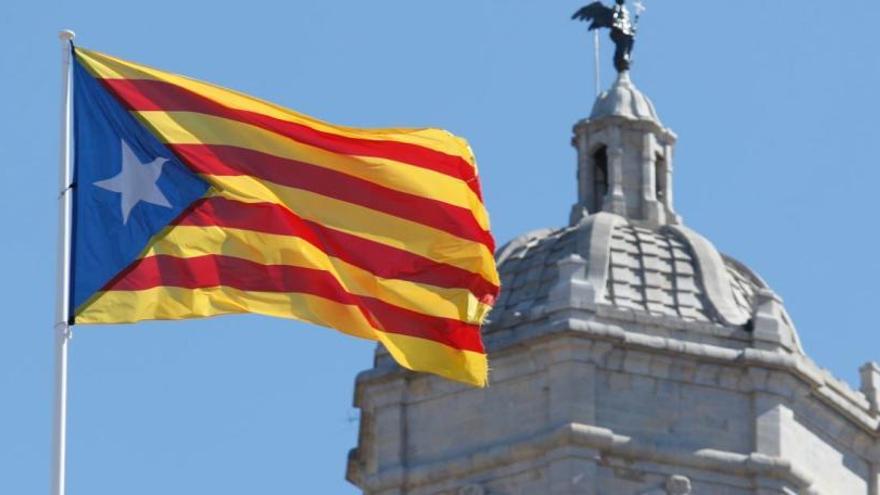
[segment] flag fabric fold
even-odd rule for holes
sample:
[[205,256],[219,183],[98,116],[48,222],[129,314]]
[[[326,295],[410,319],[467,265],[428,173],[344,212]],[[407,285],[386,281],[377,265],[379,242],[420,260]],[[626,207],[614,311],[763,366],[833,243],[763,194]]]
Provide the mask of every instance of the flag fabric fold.
[[238,313],[255,313],[302,320],[381,342],[400,365],[480,386],[487,382],[487,362],[479,328],[499,291],[499,281],[493,257],[494,245],[472,154],[466,141],[440,129],[357,129],[329,124],[250,96],[77,47],[74,62],[75,183],[72,258],[72,322],[78,324],[132,322],[153,319],[180,319]]

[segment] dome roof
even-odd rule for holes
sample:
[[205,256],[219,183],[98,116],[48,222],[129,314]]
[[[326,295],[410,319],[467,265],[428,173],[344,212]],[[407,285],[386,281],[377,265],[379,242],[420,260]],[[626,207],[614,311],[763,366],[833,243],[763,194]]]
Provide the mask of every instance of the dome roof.
[[631,120],[649,121],[660,124],[660,120],[652,102],[642,92],[637,89],[630,79],[628,72],[618,73],[618,77],[610,89],[604,92],[596,99],[590,116],[590,120],[606,117],[620,117]]
[[671,163],[675,135],[661,124],[652,102],[633,85],[627,72],[621,72],[611,88],[597,98],[590,117],[576,124],[572,143],[578,151],[578,201],[573,207],[568,228],[537,230],[514,239],[495,254],[503,288],[484,328],[490,345],[538,332],[591,327],[599,332],[623,330],[626,335],[640,334],[689,342],[736,348],[750,347],[765,351],[803,354],[797,333],[780,299],[759,277],[741,263],[721,253],[705,238],[685,226],[673,207]]
[[[545,229],[520,236],[502,247],[496,255],[502,282],[502,291],[491,314],[487,332],[511,326],[547,313],[558,286],[572,284],[577,277],[592,286],[594,313],[618,319],[637,319],[640,323],[678,329],[729,329],[750,333],[763,300],[779,301],[760,278],[736,260],[719,253],[709,241],[686,227],[669,225],[654,229],[641,227],[618,215],[601,212],[587,217],[576,225],[556,230]],[[793,350],[800,352],[796,331],[780,304],[777,310],[782,329]],[[572,260],[582,266],[567,274],[562,265]]]

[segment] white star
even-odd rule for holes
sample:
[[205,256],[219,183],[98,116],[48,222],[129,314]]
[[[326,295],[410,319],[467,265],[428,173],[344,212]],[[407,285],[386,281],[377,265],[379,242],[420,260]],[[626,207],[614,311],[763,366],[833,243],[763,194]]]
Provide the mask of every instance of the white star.
[[122,168],[119,174],[111,178],[95,182],[95,186],[121,194],[121,208],[123,219],[123,224],[127,223],[130,212],[141,201],[169,208],[173,207],[156,184],[161,174],[163,166],[167,159],[159,157],[148,163],[142,163],[123,139],[121,143],[122,153]]

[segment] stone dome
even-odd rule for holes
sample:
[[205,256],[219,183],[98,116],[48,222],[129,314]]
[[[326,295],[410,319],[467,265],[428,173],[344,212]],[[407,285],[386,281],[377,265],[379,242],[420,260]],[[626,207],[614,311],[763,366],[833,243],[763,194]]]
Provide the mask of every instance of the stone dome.
[[764,346],[755,340],[765,333],[776,350],[802,353],[795,328],[779,299],[759,276],[738,261],[721,253],[705,238],[682,225],[667,225],[656,228],[645,227],[618,214],[599,212],[583,218],[576,224],[565,228],[534,231],[516,238],[499,249],[496,256],[502,283],[502,290],[486,328],[487,334],[548,318],[558,309],[577,308],[593,314],[592,318],[620,324],[635,323],[638,328],[666,329],[661,333],[697,331],[701,340],[713,333],[731,347]]
[[741,263],[720,253],[711,242],[685,226],[673,203],[673,163],[675,134],[661,124],[652,102],[633,85],[627,72],[621,72],[611,88],[596,99],[591,116],[575,124],[572,145],[577,149],[577,201],[573,206],[568,227],[530,232],[509,242],[496,253],[502,288],[485,329],[490,348],[494,340],[508,338],[533,328],[560,325],[566,328],[581,325],[664,338],[741,349],[749,347],[777,352],[803,354],[794,326],[781,301],[760,277]]
[[596,100],[589,118],[593,120],[608,117],[619,117],[630,120],[650,121],[660,125],[660,120],[653,104],[642,92],[637,89],[630,79],[628,72],[621,72],[610,89],[602,93]]

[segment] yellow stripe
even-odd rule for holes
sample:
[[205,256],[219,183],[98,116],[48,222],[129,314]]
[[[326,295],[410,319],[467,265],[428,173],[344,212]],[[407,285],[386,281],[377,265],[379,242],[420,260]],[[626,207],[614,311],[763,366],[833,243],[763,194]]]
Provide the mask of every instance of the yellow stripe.
[[76,316],[76,324],[131,323],[146,320],[171,320],[243,313],[256,313],[271,316],[296,319],[322,325],[327,325],[349,334],[377,341],[376,331],[356,306],[343,304],[310,294],[270,292],[244,291],[224,286],[194,289],[162,286],[138,291],[111,291],[100,293],[96,299]]
[[371,157],[358,157],[330,152],[319,148],[304,144],[268,130],[231,119],[190,112],[141,111],[133,113],[152,130],[165,143],[182,144],[226,145],[249,149],[286,159],[296,160],[343,173],[403,192],[424,197],[470,210],[483,230],[488,228],[488,217],[483,204],[474,192],[463,181],[435,171],[387,159]]
[[415,129],[363,129],[334,125],[299,113],[281,106],[232,90],[186,77],[162,71],[97,52],[77,47],[77,57],[96,77],[134,79],[159,80],[179,86],[234,109],[250,111],[311,127],[320,131],[358,139],[389,140],[413,144],[463,158],[469,165],[474,166],[475,160],[467,141],[444,130],[431,128]]
[[213,226],[207,227],[182,225],[173,227],[160,236],[143,257],[158,255],[168,255],[185,258],[216,254],[244,259],[265,265],[287,265],[326,271],[333,275],[348,293],[376,298],[393,305],[428,315],[461,320],[478,325],[491,307],[480,303],[475,296],[465,289],[444,288],[402,280],[382,278],[337,258],[329,256],[324,252],[301,238]]
[[479,387],[484,387],[488,385],[488,360],[486,354],[464,350],[458,350],[436,342],[405,335],[380,332],[379,339],[397,362],[409,369],[427,371],[458,381]]
[[443,231],[398,217],[300,189],[282,186],[248,176],[205,176],[201,176],[212,185],[217,196],[244,202],[268,202],[277,203],[285,206],[302,218],[360,237],[414,253],[437,262],[449,264],[483,276],[486,280],[496,285],[500,284],[492,252],[483,244],[463,239]]
[[191,289],[171,287],[158,287],[141,291],[114,291],[102,293],[76,317],[76,324],[127,323],[150,319],[180,319],[242,313],[255,313],[299,320],[335,328],[345,333],[367,339],[381,341],[400,364],[412,370],[429,372],[477,386],[485,386],[487,379],[487,362],[485,354],[459,350],[425,339],[383,332],[373,328],[357,308],[309,294],[242,291],[226,287]]

